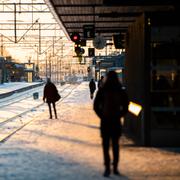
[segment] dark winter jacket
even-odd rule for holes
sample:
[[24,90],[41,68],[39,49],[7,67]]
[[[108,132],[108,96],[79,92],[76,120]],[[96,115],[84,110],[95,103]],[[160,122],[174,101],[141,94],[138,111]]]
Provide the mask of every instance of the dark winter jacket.
[[94,92],[96,89],[96,85],[94,81],[95,80],[91,80],[89,84],[90,92],[93,93],[94,93]]
[[99,89],[96,95],[94,102],[94,109],[97,115],[100,117],[101,121],[101,131],[102,135],[110,133],[113,134],[120,135],[121,133],[121,127],[120,118],[124,116],[128,111],[128,103],[129,105],[128,97],[126,93],[122,88],[120,83],[114,83],[116,84],[109,82],[111,83],[105,83],[103,87]]
[[97,114],[100,118],[119,118],[123,116],[127,113],[128,109],[128,100],[127,95],[125,91],[120,88],[122,87],[118,87],[116,88],[107,90],[109,89],[102,88],[98,90],[94,103],[94,109]]
[[56,101],[56,97],[58,92],[56,86],[51,82],[49,82],[45,85],[44,90],[43,100],[46,100],[47,103],[51,103]]

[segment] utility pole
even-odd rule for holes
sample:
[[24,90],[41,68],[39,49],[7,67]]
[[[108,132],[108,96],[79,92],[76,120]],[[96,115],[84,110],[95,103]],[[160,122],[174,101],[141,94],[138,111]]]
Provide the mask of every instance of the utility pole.
[[[3,50],[3,35],[1,35],[1,55],[2,57],[1,62],[1,73],[0,77],[1,75],[0,83],[3,84],[4,83],[5,75],[5,61],[3,55],[4,55]],[[1,57],[0,57],[0,58],[1,58]]]
[[17,43],[17,30],[16,23],[17,23],[16,20],[17,22],[16,15],[16,3],[14,3],[14,31],[15,43]]
[[3,35],[1,33],[1,56],[3,56]]
[[49,56],[49,76],[51,80],[51,53]]
[[[38,78],[39,76],[39,56],[41,53],[41,25],[39,22],[39,46],[37,46],[37,59],[36,70],[36,74]],[[35,46],[36,46],[36,45],[35,44]]]
[[64,47],[63,42],[61,42],[61,48],[60,61],[60,82],[61,84],[62,76],[62,67],[63,53],[63,45]]
[[37,59],[36,70],[36,74],[38,78],[39,76],[39,47],[37,45]]
[[41,54],[41,24],[39,22],[39,49],[38,53]]
[[46,63],[45,67],[46,65],[45,69],[46,67],[45,73],[46,71],[46,76],[45,74],[46,78],[47,81],[47,52],[45,52],[46,58]]

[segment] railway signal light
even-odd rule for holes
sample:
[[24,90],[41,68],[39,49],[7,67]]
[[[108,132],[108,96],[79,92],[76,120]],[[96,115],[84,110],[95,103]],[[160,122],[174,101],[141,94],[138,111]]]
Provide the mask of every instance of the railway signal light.
[[76,32],[73,32],[71,35],[71,40],[76,43],[79,42],[80,42],[80,34]]
[[75,43],[74,49],[77,55],[78,56],[82,56],[83,53],[84,55],[85,50],[82,48],[80,44],[77,44]]

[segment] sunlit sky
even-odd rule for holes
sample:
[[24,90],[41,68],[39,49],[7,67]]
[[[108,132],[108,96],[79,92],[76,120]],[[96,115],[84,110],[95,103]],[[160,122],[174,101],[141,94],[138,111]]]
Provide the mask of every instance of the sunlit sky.
[[[55,55],[58,57],[62,57],[62,50],[63,52],[63,57],[69,56],[70,60],[74,54],[74,44],[66,35],[59,19],[53,15],[48,6],[46,5],[44,0],[0,0],[0,42],[1,46],[0,55],[5,56],[11,56],[15,61],[22,62],[27,62],[29,61],[37,63],[37,61],[41,62],[45,61],[46,57],[51,57]],[[107,52],[111,53],[111,52],[115,51],[114,45],[108,49],[108,52],[106,48],[99,50],[95,49],[95,55],[107,55]],[[82,47],[86,50],[84,54],[86,57],[88,54],[88,47],[93,47],[92,41],[88,41],[86,47]],[[16,18],[16,23],[14,22]]]
[[[8,51],[8,55],[10,55],[15,59],[21,62],[27,62],[30,58],[33,62],[33,60],[37,59],[37,52],[39,52],[39,59],[44,58],[46,52],[52,51],[53,42],[55,43],[54,48],[57,49],[61,47],[57,47],[56,43],[61,44],[60,42],[70,44],[72,43],[66,37],[60,26],[56,21],[51,13],[46,11],[50,11],[46,4],[42,5],[34,5],[37,3],[43,3],[45,2],[42,0],[4,0],[0,2],[0,27],[1,45],[4,51],[2,55],[6,56]],[[38,13],[35,11],[42,11],[45,13]],[[16,19],[16,32],[15,29],[15,17]],[[16,17],[14,11],[16,7]],[[31,5],[33,1],[33,6]],[[12,3],[16,3],[16,6],[14,4]],[[22,3],[27,3],[26,5]],[[1,53],[2,49],[1,47]]]

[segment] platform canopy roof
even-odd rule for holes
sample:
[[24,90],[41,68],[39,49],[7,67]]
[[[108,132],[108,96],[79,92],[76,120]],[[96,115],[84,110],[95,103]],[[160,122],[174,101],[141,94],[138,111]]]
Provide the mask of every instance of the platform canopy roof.
[[95,28],[95,35],[100,34],[107,39],[111,39],[113,34],[122,32],[126,32],[128,28],[136,19],[139,16],[144,12],[165,11],[170,11],[179,10],[179,3],[174,0],[44,0],[49,6],[52,12],[64,27],[64,30],[70,38],[71,33],[76,32],[80,33],[81,37],[83,37],[84,28],[92,24]]

